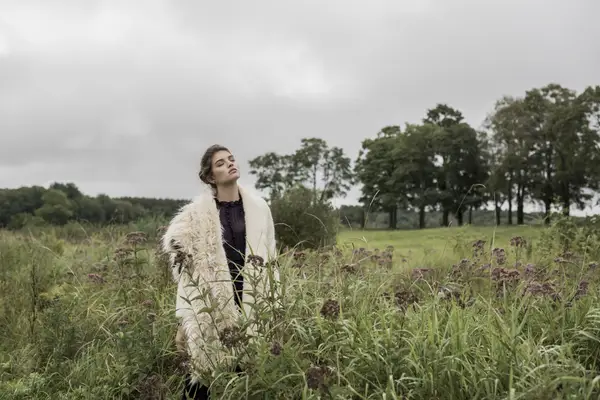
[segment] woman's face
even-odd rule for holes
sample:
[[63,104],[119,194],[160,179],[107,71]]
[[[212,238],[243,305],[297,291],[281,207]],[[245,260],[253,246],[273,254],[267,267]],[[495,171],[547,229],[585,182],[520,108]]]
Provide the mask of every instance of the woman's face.
[[212,175],[214,183],[218,186],[225,185],[235,182],[240,176],[239,169],[234,157],[229,151],[222,150],[215,153],[212,158]]

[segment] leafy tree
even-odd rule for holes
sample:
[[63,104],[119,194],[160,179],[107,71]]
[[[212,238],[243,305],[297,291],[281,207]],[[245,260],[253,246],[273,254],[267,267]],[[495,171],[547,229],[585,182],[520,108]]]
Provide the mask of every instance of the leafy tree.
[[535,144],[533,138],[529,133],[531,119],[525,104],[523,100],[506,96],[497,102],[493,114],[489,117],[488,125],[493,133],[493,141],[498,152],[494,172],[495,183],[501,183],[505,192],[505,197],[508,202],[508,224],[512,224],[512,213],[513,197],[516,197],[517,209],[517,224],[524,224],[524,204],[526,199],[531,196],[535,187],[541,182],[541,175],[538,167],[532,164],[530,158]]
[[339,217],[335,214],[332,206],[326,202],[313,202],[314,194],[311,189],[300,186],[288,190],[279,197],[272,200],[271,209],[275,223],[277,242],[284,247],[309,248],[317,248],[334,244],[339,225]]
[[484,153],[482,149],[483,141],[478,132],[466,123],[463,122],[463,116],[461,112],[444,104],[438,104],[435,108],[428,110],[424,123],[437,126],[434,142],[435,146],[436,158],[440,161],[436,179],[438,190],[438,201],[442,209],[442,225],[447,226],[449,222],[449,214],[453,211],[459,225],[463,224],[464,211],[480,206],[483,202],[483,191],[479,185],[483,185],[487,180],[488,172]]
[[43,198],[44,205],[35,211],[35,215],[43,218],[46,222],[57,225],[65,225],[73,215],[72,204],[65,193],[56,189],[49,189],[44,193]]
[[524,99],[529,115],[529,129],[534,142],[531,160],[540,170],[542,180],[535,190],[535,195],[545,206],[546,223],[549,223],[552,204],[558,197],[564,214],[569,215],[570,207],[574,204],[581,208],[592,198],[591,192],[598,189],[598,163],[600,159],[600,139],[598,129],[592,122],[597,119],[599,98],[597,88],[589,88],[580,95],[573,91],[556,84],[550,84],[544,87],[527,91]]
[[400,187],[395,181],[400,163],[395,157],[398,154],[396,150],[401,132],[400,126],[386,126],[378,133],[376,138],[363,140],[355,166],[356,179],[362,183],[362,194],[360,201],[367,211],[376,210],[381,210],[389,213],[389,229],[395,229],[397,225],[397,214],[399,206],[407,204],[407,199]]
[[414,125],[409,124],[403,134],[399,136],[395,146],[391,152],[391,157],[395,160],[396,164],[394,179],[402,189],[410,206],[419,212],[419,229],[425,228],[425,212],[427,207],[434,205],[437,199],[436,181],[435,180],[437,168],[435,164],[435,139],[438,128],[434,124]]
[[[351,162],[350,158],[346,157],[342,149],[338,147],[329,147],[327,143],[322,139],[318,138],[303,138],[301,141],[301,146],[291,157],[295,181],[304,184],[308,184],[312,188],[313,194],[313,201],[320,203],[331,199],[338,196],[343,197],[350,188],[353,181]],[[322,186],[318,184],[320,179]]]
[[322,138],[302,138],[301,147],[290,155],[281,155],[270,152],[252,159],[249,163],[251,169],[249,173],[258,177],[255,185],[258,190],[267,190],[271,199],[278,197],[286,190],[298,186],[307,186],[311,188],[313,195],[312,202],[323,202],[328,201],[335,197],[343,197],[350,188],[353,180],[351,165],[351,161],[339,147],[330,147]]
[[437,135],[436,142],[436,152],[441,164],[436,177],[436,181],[438,186],[438,201],[441,206],[443,214],[442,221],[442,226],[448,226],[449,222],[449,215],[455,202],[454,194],[451,189],[452,185],[450,178],[453,163],[451,150],[455,147],[452,140],[455,136],[450,129],[462,122],[464,118],[461,112],[445,104],[437,104],[434,108],[427,110],[426,116],[423,120],[424,123],[432,124],[441,128]]
[[257,178],[255,186],[258,190],[267,190],[271,199],[277,197],[287,189],[293,186],[296,180],[295,175],[295,171],[292,165],[292,161],[291,156],[278,154],[273,152],[268,152],[249,161],[251,175],[255,175]]

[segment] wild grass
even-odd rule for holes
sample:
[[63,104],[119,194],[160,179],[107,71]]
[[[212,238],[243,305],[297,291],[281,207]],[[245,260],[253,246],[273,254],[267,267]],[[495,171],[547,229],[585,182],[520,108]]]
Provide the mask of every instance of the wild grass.
[[[594,234],[566,223],[547,228],[516,227],[499,229],[455,228],[392,232],[341,232],[337,248],[314,252],[291,252],[281,256],[282,296],[258,312],[262,336],[244,346],[241,375],[218,370],[212,387],[217,399],[596,399],[599,395],[600,315],[597,262],[600,258],[600,241]],[[0,232],[0,399],[180,399],[186,365],[185,358],[177,353],[174,342],[177,321],[174,316],[175,289],[163,259],[156,252],[157,224],[96,230],[74,226],[19,233]]]

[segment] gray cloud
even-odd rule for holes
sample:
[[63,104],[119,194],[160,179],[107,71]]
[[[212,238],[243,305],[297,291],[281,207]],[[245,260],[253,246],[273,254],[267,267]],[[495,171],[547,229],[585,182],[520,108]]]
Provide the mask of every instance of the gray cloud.
[[354,160],[362,139],[375,134],[382,126],[419,120],[436,102],[446,102],[462,110],[469,122],[478,127],[501,95],[514,94],[554,81],[578,90],[600,81],[600,53],[594,50],[600,29],[595,20],[600,8],[595,0],[558,1],[444,0],[294,2],[212,2],[151,0],[139,1],[3,1],[0,6],[0,186],[7,187],[72,180],[89,194],[191,197],[197,192],[196,165],[204,148],[216,142],[226,144],[244,161],[267,151],[291,152],[303,136],[318,136],[344,148]]

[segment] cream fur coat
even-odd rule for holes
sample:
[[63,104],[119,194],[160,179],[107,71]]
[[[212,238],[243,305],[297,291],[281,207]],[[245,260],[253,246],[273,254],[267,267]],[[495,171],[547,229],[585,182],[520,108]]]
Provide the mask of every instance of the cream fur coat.
[[[176,315],[181,321],[178,337],[183,340],[190,360],[192,381],[198,381],[201,374],[212,371],[216,365],[233,356],[233,352],[220,343],[219,334],[226,328],[234,327],[247,318],[252,318],[254,304],[270,294],[273,282],[279,281],[279,274],[273,264],[267,264],[276,258],[276,248],[274,226],[270,208],[260,196],[241,186],[240,190],[245,214],[246,232],[246,262],[242,272],[244,277],[243,312],[235,305],[233,286],[222,240],[222,230],[218,210],[211,190],[207,190],[177,213],[170,223],[162,239],[163,250],[168,253],[174,279],[177,284]],[[252,261],[252,256],[260,256],[264,261],[264,266]],[[246,333],[252,336],[257,333],[251,324]]]

